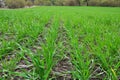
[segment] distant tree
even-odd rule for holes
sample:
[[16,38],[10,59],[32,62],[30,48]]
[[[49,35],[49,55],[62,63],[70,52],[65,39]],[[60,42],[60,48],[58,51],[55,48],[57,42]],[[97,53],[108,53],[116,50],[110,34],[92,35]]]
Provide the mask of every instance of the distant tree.
[[[79,6],[83,5],[90,6],[120,6],[120,0],[5,0],[6,1],[6,5],[11,8],[14,7],[15,8],[19,7],[17,8],[22,7],[24,7],[24,2],[25,4],[25,5],[30,6],[34,4],[35,5],[51,5],[66,6],[78,6],[79,4]],[[4,0],[1,0],[0,1],[0,8],[2,5]]]
[[51,4],[54,5],[55,5],[55,1],[57,0],[50,0]]
[[43,5],[44,3],[44,1],[42,0],[34,0],[34,4],[37,5]]
[[29,7],[33,5],[33,2],[29,0],[26,1],[26,6],[30,6]]
[[81,4],[81,0],[76,0],[76,1],[80,7]]
[[43,0],[45,6],[46,5],[51,5],[52,4],[50,0]]
[[85,0],[76,0],[76,2],[77,2],[80,7],[84,1]]
[[84,3],[85,1],[88,7],[89,5],[89,0],[84,0]]
[[66,0],[55,0],[55,5],[60,6],[61,6],[65,5]]
[[11,0],[6,0],[5,2],[8,8],[21,8],[25,7],[25,0],[13,0],[15,1]]
[[5,7],[5,5],[4,0],[0,0],[0,7]]

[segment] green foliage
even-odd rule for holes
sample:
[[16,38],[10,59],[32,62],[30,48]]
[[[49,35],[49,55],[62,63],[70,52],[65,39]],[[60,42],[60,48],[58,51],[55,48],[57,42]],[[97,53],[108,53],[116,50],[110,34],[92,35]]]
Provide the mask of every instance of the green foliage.
[[[56,79],[56,80],[60,77],[67,79],[67,78],[75,80],[91,80],[95,79],[104,80],[118,80],[120,76],[120,38],[119,40],[120,32],[120,9],[117,7],[113,8],[109,7],[70,7],[66,6],[62,7],[46,7],[37,7],[24,9],[6,10],[0,10],[0,47],[0,79],[9,80],[15,79],[36,80],[47,80]],[[64,64],[67,64],[64,58],[67,58],[69,63],[71,63],[72,69],[66,69],[70,67],[69,65],[65,66]],[[66,78],[67,74],[69,76]]]

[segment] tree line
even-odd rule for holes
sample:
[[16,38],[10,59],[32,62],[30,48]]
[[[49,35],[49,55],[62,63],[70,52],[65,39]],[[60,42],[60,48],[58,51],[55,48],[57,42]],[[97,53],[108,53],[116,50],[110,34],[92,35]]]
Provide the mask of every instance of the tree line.
[[21,8],[27,6],[29,7],[34,5],[45,6],[119,6],[120,8],[120,0],[13,0],[15,1],[11,0],[0,0],[4,2],[6,7],[11,8]]

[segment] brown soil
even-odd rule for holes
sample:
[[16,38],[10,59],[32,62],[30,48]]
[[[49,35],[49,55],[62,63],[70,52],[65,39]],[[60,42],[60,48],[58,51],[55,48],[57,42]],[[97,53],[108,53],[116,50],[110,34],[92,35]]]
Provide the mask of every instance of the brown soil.
[[[70,56],[69,55],[70,51],[69,53],[70,46],[68,42],[69,42],[69,40],[66,30],[65,30],[63,22],[61,20],[60,27],[58,33],[58,38],[56,43],[61,42],[62,42],[62,46],[63,45],[61,50],[65,50],[63,52],[63,53],[65,57],[63,57],[60,61],[59,59],[56,65],[55,65],[53,69],[52,74],[53,75],[55,76],[55,80],[72,80],[72,76],[70,72],[72,69],[72,65],[70,61]],[[59,52],[60,50],[58,50],[58,54]],[[59,53],[58,55],[60,55]]]

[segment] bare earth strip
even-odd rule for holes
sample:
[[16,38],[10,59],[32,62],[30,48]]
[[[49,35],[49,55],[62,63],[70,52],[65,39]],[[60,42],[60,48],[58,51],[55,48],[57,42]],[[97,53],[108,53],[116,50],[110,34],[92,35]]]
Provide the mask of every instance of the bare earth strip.
[[70,61],[70,55],[69,57],[70,51],[69,52],[70,46],[68,42],[69,42],[69,39],[66,31],[64,27],[64,23],[61,21],[58,33],[58,36],[57,43],[61,42],[62,44],[62,45],[57,51],[57,52],[59,55],[63,55],[62,59],[60,60],[58,60],[58,61],[54,68],[53,69],[53,75],[57,77],[55,77],[56,79],[57,80],[72,80],[72,74],[71,76],[70,72],[72,69],[72,65]]

